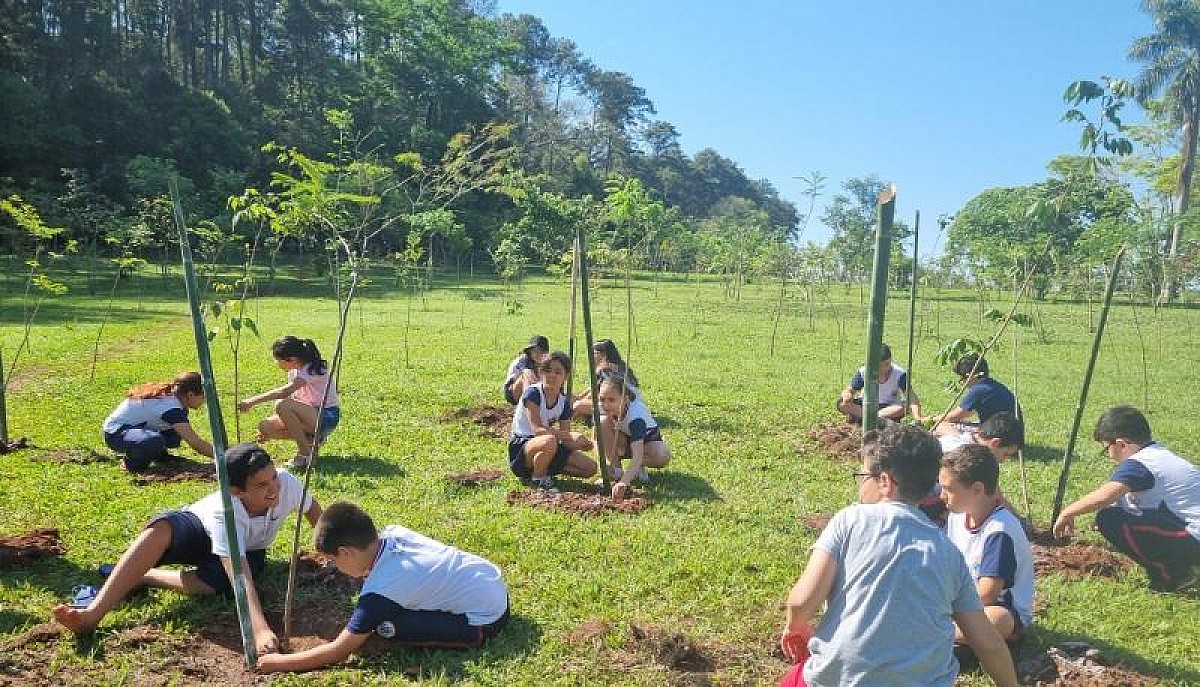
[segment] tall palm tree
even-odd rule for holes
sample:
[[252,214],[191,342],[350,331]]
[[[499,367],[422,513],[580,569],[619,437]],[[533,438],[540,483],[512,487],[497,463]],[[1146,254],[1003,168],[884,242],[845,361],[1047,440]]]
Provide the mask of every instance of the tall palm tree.
[[[1181,127],[1182,143],[1182,162],[1176,184],[1174,199],[1175,219],[1172,229],[1168,252],[1168,264],[1176,266],[1184,227],[1183,217],[1188,210],[1200,122],[1200,0],[1143,0],[1143,9],[1153,16],[1156,33],[1136,39],[1129,49],[1129,58],[1145,64],[1135,83],[1137,96],[1143,101],[1162,93],[1169,115]],[[1176,298],[1178,291],[1178,277],[1172,272],[1163,287],[1163,295],[1169,299]]]

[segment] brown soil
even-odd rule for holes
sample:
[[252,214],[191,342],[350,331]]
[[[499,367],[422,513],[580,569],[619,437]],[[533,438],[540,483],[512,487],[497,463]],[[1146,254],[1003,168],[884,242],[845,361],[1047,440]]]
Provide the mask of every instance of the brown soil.
[[26,437],[20,437],[20,438],[4,441],[0,441],[0,455],[5,454],[30,447],[31,445]]
[[495,406],[485,405],[477,407],[465,407],[449,411],[441,416],[441,422],[453,422],[466,420],[481,426],[480,434],[486,437],[506,439],[512,424],[514,409],[510,406]]
[[31,459],[36,461],[81,464],[87,464],[111,460],[109,455],[99,453],[87,447],[78,446],[59,449],[31,457]]
[[506,473],[501,470],[489,468],[480,468],[468,472],[446,475],[445,479],[460,486],[473,487],[491,483],[503,478]]
[[802,524],[809,529],[819,534],[831,520],[833,516],[821,514],[816,514],[801,518]]
[[1100,651],[1081,642],[1056,646],[1019,662],[1017,670],[1021,683],[1035,687],[1144,687],[1158,683],[1155,678],[1115,664],[1102,655]]
[[50,368],[46,365],[34,365],[23,369],[10,377],[6,381],[6,393],[11,394],[18,391],[28,383],[39,378],[49,371]]
[[215,470],[212,463],[202,463],[177,457],[167,460],[160,460],[153,463],[145,470],[133,475],[133,484],[137,486],[145,486],[152,483],[169,483],[185,481],[192,481],[211,482],[215,481]]
[[607,496],[569,491],[556,494],[550,494],[542,490],[527,489],[508,493],[507,501],[511,505],[520,503],[525,505],[553,510],[583,516],[594,516],[610,510],[630,514],[640,513],[649,506],[645,498],[636,496],[625,498],[621,503],[615,503]]
[[[818,426],[807,433],[807,439],[814,442],[826,452],[837,458],[851,462],[861,462],[861,431],[859,427],[843,423],[832,423]],[[802,443],[797,450],[803,453],[807,447]]]
[[609,634],[612,628],[606,621],[598,619],[590,619],[583,622],[574,628],[566,635],[565,640],[568,645],[573,647],[587,645],[599,646],[602,642],[603,638]]
[[1132,566],[1132,561],[1106,548],[1086,543],[1071,543],[1065,540],[1056,540],[1047,530],[1034,530],[1030,538],[1036,575],[1041,576],[1056,573],[1072,578],[1092,577],[1097,576],[1113,578]]
[[25,534],[4,537],[0,537],[0,569],[11,567],[23,566],[31,562],[45,557],[61,555],[67,551],[61,540],[57,529],[45,528],[34,530]]

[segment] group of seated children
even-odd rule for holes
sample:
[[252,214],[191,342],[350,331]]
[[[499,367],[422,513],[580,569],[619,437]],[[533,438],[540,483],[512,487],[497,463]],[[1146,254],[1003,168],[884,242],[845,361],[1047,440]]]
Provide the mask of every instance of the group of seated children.
[[[290,439],[296,443],[297,451],[291,464],[293,468],[305,468],[318,447],[338,425],[340,418],[340,401],[334,379],[313,340],[286,336],[273,343],[271,351],[278,367],[287,372],[287,384],[241,401],[236,406],[242,413],[259,404],[273,400],[274,413],[259,423],[256,442],[278,439]],[[214,457],[211,444],[198,436],[188,421],[188,412],[204,406],[205,398],[201,375],[195,372],[184,372],[170,382],[151,382],[132,387],[119,405],[103,422],[102,433],[106,446],[123,456],[122,467],[131,472],[144,472],[155,462],[170,459],[169,449],[179,447],[182,440],[203,456]]]
[[[83,587],[72,602],[52,609],[54,619],[74,633],[90,632],[125,597],[142,586],[162,587],[194,595],[232,595],[232,555],[239,555],[246,585],[247,603],[260,672],[309,670],[344,660],[375,633],[401,646],[467,648],[480,646],[508,624],[508,590],[499,569],[491,562],[397,525],[378,532],[368,515],[353,503],[337,502],[324,511],[310,495],[302,499],[302,482],[285,470],[277,470],[269,454],[254,443],[236,444],[225,453],[239,551],[233,552],[228,544],[221,493],[216,491],[188,507],[154,516],[114,565],[100,565],[99,572],[106,579],[99,591]],[[293,654],[280,654],[279,640],[267,621],[254,583],[265,571],[266,552],[291,514],[300,511],[313,526],[316,550],[331,557],[341,572],[364,580],[358,601],[345,628],[332,642]],[[185,571],[158,568],[172,563],[195,566]]]
[[[570,429],[572,418],[577,415],[587,417],[595,410],[590,388],[573,398],[568,398],[565,387],[572,372],[572,361],[567,354],[560,352],[549,353],[549,342],[542,336],[534,336],[511,365],[503,386],[505,397],[516,406],[508,448],[509,467],[515,475],[550,493],[559,492],[553,476],[563,474],[586,479],[596,474],[597,463],[585,453],[599,443],[603,449],[602,462],[613,482],[611,496],[618,503],[627,496],[634,480],[647,479],[645,468],[664,468],[670,460],[671,453],[637,385],[637,380],[611,340],[598,340],[591,349],[598,382],[600,422],[596,429],[598,442]],[[631,460],[627,469],[621,465],[624,459]]]

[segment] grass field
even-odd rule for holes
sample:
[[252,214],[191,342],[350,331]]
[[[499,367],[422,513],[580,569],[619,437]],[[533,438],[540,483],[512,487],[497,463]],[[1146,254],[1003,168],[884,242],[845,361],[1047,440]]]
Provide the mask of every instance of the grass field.
[[[625,290],[604,282],[592,295],[597,336],[612,337],[628,355],[676,459],[647,489],[652,508],[637,516],[615,514],[588,519],[506,504],[515,478],[473,489],[448,485],[445,474],[505,465],[504,442],[480,436],[476,427],[438,421],[447,410],[502,402],[498,389],[505,366],[532,332],[544,333],[556,348],[566,348],[569,288],[560,279],[531,278],[518,290],[519,312],[505,312],[503,288],[495,282],[440,280],[423,300],[392,291],[385,276],[368,286],[350,321],[342,378],[343,420],[324,452],[313,491],[323,504],[344,498],[362,503],[380,524],[402,524],[495,561],[507,574],[515,616],[513,626],[483,650],[460,653],[398,652],[358,659],[331,671],[269,680],[274,684],[387,684],[403,677],[424,684],[773,684],[786,666],[773,654],[784,596],[801,570],[815,534],[800,524],[803,516],[837,511],[856,494],[849,467],[800,444],[813,426],[835,420],[832,401],[864,356],[865,311],[857,288],[788,294],[773,356],[769,351],[778,285],[749,285],[738,302],[725,299],[720,283],[659,274],[633,283],[636,342],[627,342]],[[44,304],[8,394],[9,429],[41,447],[0,457],[0,535],[57,526],[68,548],[67,555],[0,572],[0,646],[49,618],[48,610],[80,582],[96,583],[95,564],[115,559],[149,515],[191,502],[214,487],[196,482],[136,487],[112,460],[86,464],[33,460],[48,451],[84,446],[105,453],[98,425],[130,385],[198,366],[179,281],[142,275],[123,287],[102,340],[96,379],[89,381],[92,346],[108,295],[87,296],[77,282],[71,294]],[[1089,436],[1100,410],[1121,401],[1144,407],[1158,438],[1194,461],[1200,454],[1194,413],[1197,310],[1115,307],[1087,403],[1068,501],[1103,481],[1112,467]],[[1037,581],[1044,605],[1028,648],[1078,638],[1167,684],[1200,685],[1200,596],[1150,594],[1140,571],[1114,579]],[[228,604],[154,591],[134,597],[107,618],[92,642],[49,641],[36,672],[0,649],[0,681],[155,684],[197,682],[172,657],[174,642],[229,614]],[[994,376],[1018,388],[1028,419],[1028,470],[1034,519],[1045,527],[1092,336],[1085,303],[1040,305],[1040,330],[1022,329],[1016,380],[1011,337],[990,357]],[[262,340],[244,339],[242,396],[282,383],[267,349],[283,333],[315,338],[331,355],[337,308],[320,282],[288,278],[282,294],[254,302]],[[926,410],[940,412],[952,398],[933,353],[956,336],[986,337],[992,330],[973,291],[924,295],[914,373]],[[683,635],[709,656],[710,675],[669,669],[648,647],[647,629]],[[0,339],[7,363],[20,337],[22,311],[17,280],[10,277],[0,309]],[[231,355],[222,338],[212,345],[227,427],[234,433]],[[908,294],[896,294],[889,303],[886,339],[905,362]],[[267,607],[281,607],[290,534],[271,549]],[[108,640],[139,625],[157,625],[161,638],[116,651]],[[600,639],[574,642],[572,632],[586,621],[604,621],[613,629]],[[1017,465],[1005,464],[1001,483],[1015,504],[1022,501]],[[1011,295],[993,292],[987,307],[1007,308]],[[1085,537],[1099,542],[1087,516],[1080,522]],[[282,460],[290,456],[291,445],[268,446]],[[207,436],[203,412],[192,421]],[[257,408],[241,431],[262,416]],[[963,684],[986,684],[977,674]]]

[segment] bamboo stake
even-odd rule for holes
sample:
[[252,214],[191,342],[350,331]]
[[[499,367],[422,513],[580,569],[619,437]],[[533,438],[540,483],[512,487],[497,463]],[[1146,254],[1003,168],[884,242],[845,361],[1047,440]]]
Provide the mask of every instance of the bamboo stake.
[[877,202],[877,222],[871,296],[871,307],[868,317],[868,331],[864,377],[865,384],[863,402],[863,429],[864,433],[878,426],[878,369],[880,361],[887,292],[891,242],[890,238],[894,219],[896,187],[890,185],[879,196]]
[[0,443],[7,443],[8,439],[7,413],[6,406],[6,383],[3,364],[2,349],[0,349]]
[[209,345],[200,309],[200,297],[190,244],[175,177],[171,175],[169,182],[174,217],[178,233],[186,286],[212,439],[215,467],[223,508],[223,517],[233,576],[232,584],[246,664],[252,668],[257,664],[257,649],[251,627],[241,555],[225,458],[226,433],[220,407],[220,400],[215,385]]
[[590,354],[594,345],[589,288],[586,247],[586,240],[581,227],[576,227],[575,249],[579,266],[580,290],[586,343],[589,354],[587,355],[589,375],[589,387],[591,391],[593,428],[595,427],[596,446],[600,464],[600,471],[603,495],[611,494],[604,444],[603,434],[600,430],[600,412],[597,376],[594,357]]
[[1085,372],[1064,456],[1064,460],[1057,487],[1051,519],[1051,523],[1056,522],[1061,511],[1069,474],[1070,465],[1094,368],[1099,352],[1112,299],[1120,271],[1120,266],[1127,247],[1123,244],[1114,258],[1095,335],[1094,336],[1089,359]]
[[[1013,388],[1015,412],[1017,422],[1023,424],[1023,418],[1021,410],[1018,371],[1018,356],[1019,328],[1013,328]],[[1023,501],[1026,516],[1032,525],[1033,518],[1030,499],[1026,464],[1022,446],[1018,448],[1017,455],[1021,481]]]
[[911,407],[914,351],[915,341],[915,333],[918,267],[920,214],[918,209],[915,214],[913,237],[913,260],[911,272],[908,343],[906,375],[905,404],[906,415]]
[[[572,247],[570,308],[570,314],[568,338],[568,355],[572,362],[572,368],[574,368],[575,347],[576,343],[575,339],[577,328],[576,316],[577,312],[577,288],[579,273],[579,263],[578,244]],[[567,376],[566,385],[566,395],[568,402],[573,403],[572,385],[573,374]],[[588,354],[590,358],[591,353],[590,348]]]

